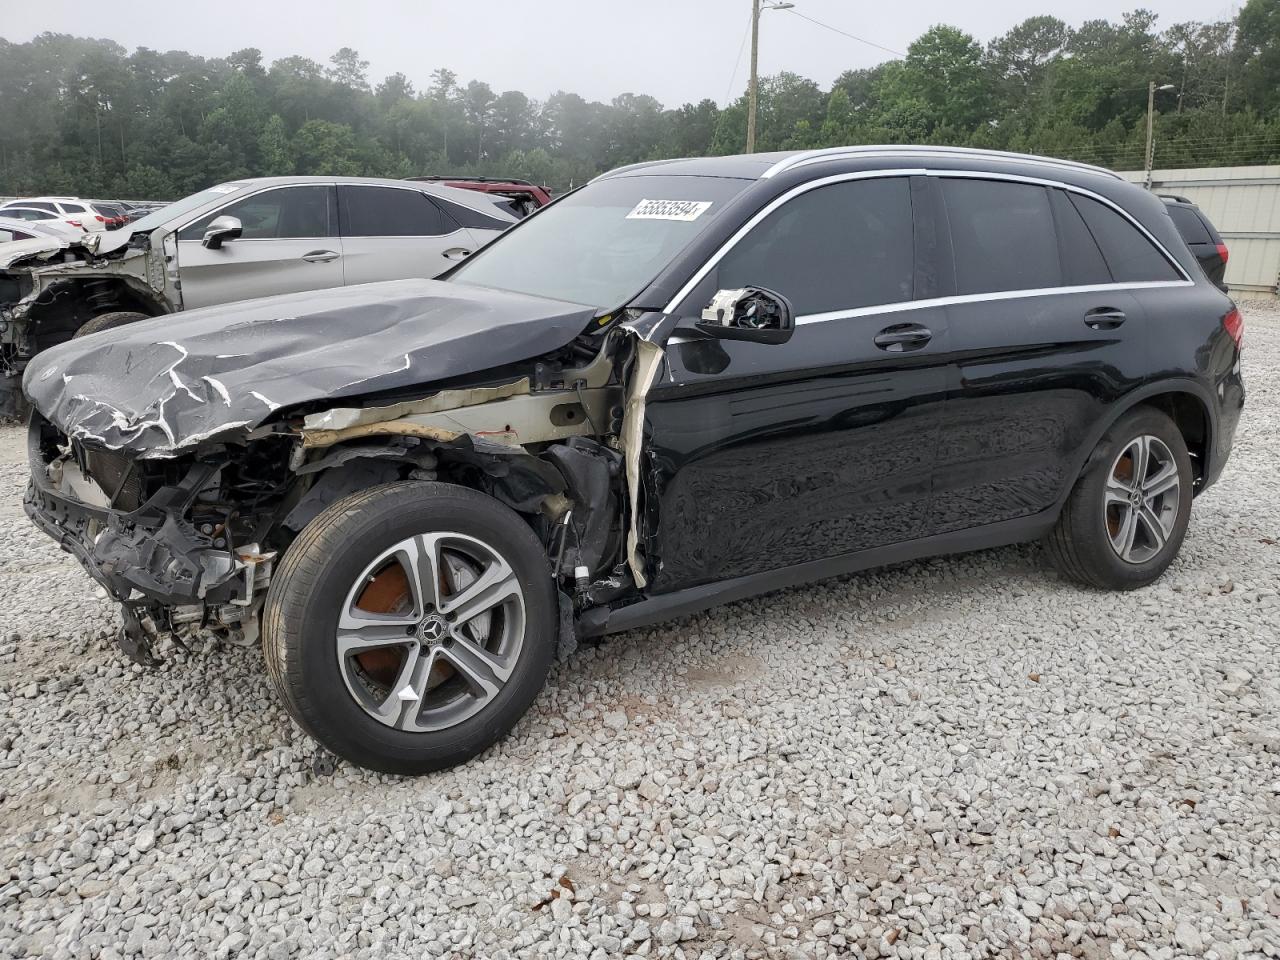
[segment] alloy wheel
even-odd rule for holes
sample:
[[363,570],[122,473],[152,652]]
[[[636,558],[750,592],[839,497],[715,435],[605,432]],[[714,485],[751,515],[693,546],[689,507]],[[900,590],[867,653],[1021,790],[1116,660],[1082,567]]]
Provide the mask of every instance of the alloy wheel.
[[1129,442],[1117,456],[1108,475],[1104,495],[1104,517],[1110,543],[1118,556],[1127,563],[1137,564],[1147,562],[1163,550],[1176,525],[1182,491],[1177,462],[1166,443],[1153,435],[1142,435]]
[[359,575],[343,602],[335,638],[338,663],[348,691],[365,712],[384,725],[407,732],[429,732],[447,729],[475,715],[497,696],[511,676],[523,644],[525,629],[525,599],[514,568],[492,547],[475,538],[452,532],[436,532],[406,538],[381,554]]

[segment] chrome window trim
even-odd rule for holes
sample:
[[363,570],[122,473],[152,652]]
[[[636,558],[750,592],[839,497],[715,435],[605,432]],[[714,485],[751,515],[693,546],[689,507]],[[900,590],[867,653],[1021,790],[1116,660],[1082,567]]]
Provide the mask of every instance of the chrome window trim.
[[[1190,280],[1171,280],[1167,281],[1144,281],[1057,287],[938,297],[798,316],[795,320],[797,328],[805,325],[877,315],[997,300],[1032,298],[1077,293],[1103,292],[1186,287],[1196,285]],[[694,338],[674,334],[666,342],[670,344],[689,342]]]
[[[713,254],[676,293],[663,309],[663,313],[672,314],[728,252],[764,219],[780,207],[796,197],[815,189],[837,183],[865,179],[906,176],[923,176],[964,179],[989,179],[1059,188],[1097,200],[1118,213],[1139,230],[1184,279],[1180,281],[1149,281],[1141,283],[1164,285],[1194,285],[1194,280],[1161,242],[1131,215],[1116,203],[1086,188],[1055,180],[991,171],[967,170],[940,170],[925,168],[900,168],[871,170],[831,175],[799,184],[773,200],[754,215]],[[972,295],[982,299],[1007,299],[1019,296],[1034,295],[1037,291],[1021,290]],[[1053,292],[1089,290],[1093,288],[1080,286],[1044,288]],[[891,303],[858,309],[884,312],[898,304]],[[1098,286],[1106,289],[1135,286],[1134,283],[1120,282]],[[901,302],[907,304],[929,303],[956,298],[936,298],[932,301],[915,300]],[[850,311],[837,311],[842,317]]]

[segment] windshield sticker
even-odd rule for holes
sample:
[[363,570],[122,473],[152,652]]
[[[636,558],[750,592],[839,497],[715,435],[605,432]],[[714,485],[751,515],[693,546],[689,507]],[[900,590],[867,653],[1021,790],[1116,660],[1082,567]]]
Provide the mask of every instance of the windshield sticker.
[[627,214],[626,219],[653,219],[693,222],[712,206],[712,201],[656,200],[642,199],[631,212]]

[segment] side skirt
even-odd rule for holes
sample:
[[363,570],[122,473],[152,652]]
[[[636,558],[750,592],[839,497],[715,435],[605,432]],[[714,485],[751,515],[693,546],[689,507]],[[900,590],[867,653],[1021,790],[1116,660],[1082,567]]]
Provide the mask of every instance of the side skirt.
[[667,620],[687,616],[719,605],[862,570],[936,556],[974,551],[1039,539],[1050,531],[1060,511],[1055,507],[1032,516],[865,550],[836,557],[802,563],[766,572],[705,584],[646,598],[632,604],[612,609],[601,607],[586,611],[579,618],[579,630],[582,636],[599,636],[647,626]]

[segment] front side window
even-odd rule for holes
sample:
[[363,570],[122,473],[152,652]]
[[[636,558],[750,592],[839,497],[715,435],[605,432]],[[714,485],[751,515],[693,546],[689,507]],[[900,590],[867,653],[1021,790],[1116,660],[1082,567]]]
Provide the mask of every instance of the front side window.
[[458,229],[427,196],[415,190],[385,187],[339,185],[339,200],[342,236],[347,237],[412,237],[448,235]]
[[962,295],[1061,287],[1063,280],[1048,190],[1041,186],[992,180],[944,178],[941,182],[951,233],[957,292]]
[[1116,282],[1141,282],[1177,280],[1182,278],[1169,262],[1135,226],[1112,208],[1092,198],[1072,193],[1070,199],[1085,221],[1098,244],[1110,268],[1111,274]]
[[56,212],[56,209],[53,204],[47,202],[33,201],[28,201],[25,205],[31,208],[38,209],[50,212]]
[[646,174],[602,179],[564,197],[498,238],[449,275],[452,281],[512,291],[606,309],[622,306],[638,294],[687,246],[723,213],[729,202],[753,181],[733,178]]
[[321,238],[334,235],[332,188],[323,184],[287,187],[265,191],[242,199],[205,216],[183,229],[178,236],[180,240],[201,240],[209,224],[218,217],[229,216],[240,220],[242,227],[241,240]]
[[749,286],[765,287],[786,296],[799,316],[903,302],[912,299],[914,271],[914,242],[909,180],[905,176],[834,183],[799,195],[770,213],[721,259],[714,271],[714,288],[723,290]]

